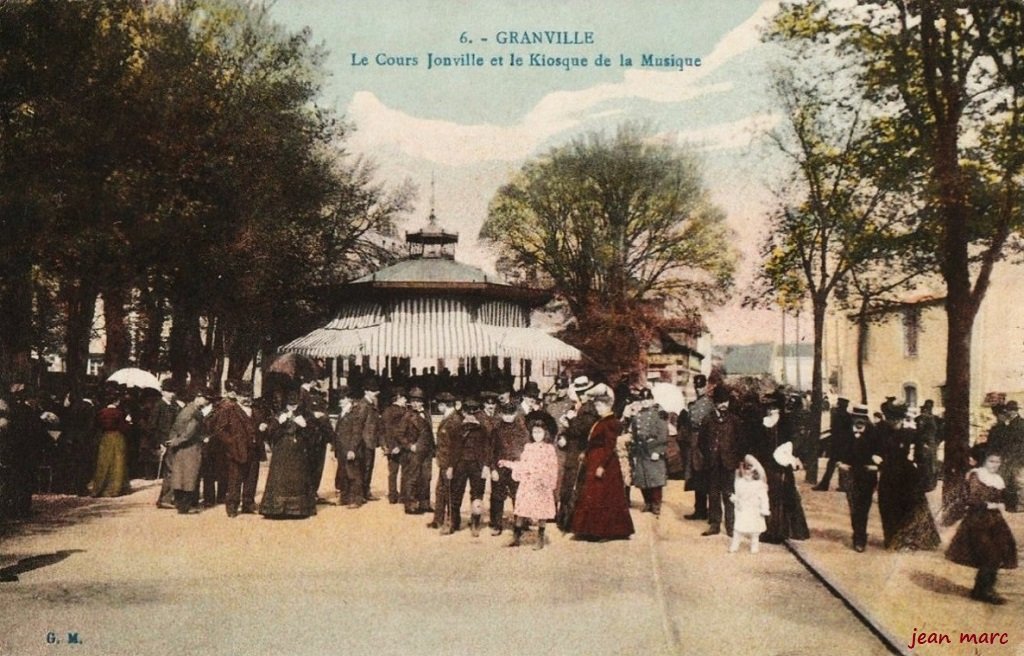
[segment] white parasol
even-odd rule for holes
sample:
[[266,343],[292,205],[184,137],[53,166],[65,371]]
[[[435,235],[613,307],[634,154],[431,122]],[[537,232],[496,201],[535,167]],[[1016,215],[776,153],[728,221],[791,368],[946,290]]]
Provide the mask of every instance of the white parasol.
[[107,380],[107,382],[113,382],[125,385],[129,387],[144,388],[148,388],[160,390],[160,381],[152,374],[144,370],[136,368],[124,368],[113,373]]
[[652,394],[654,399],[663,410],[670,413],[680,413],[686,406],[685,400],[682,389],[673,384],[664,382],[653,383],[652,390]]

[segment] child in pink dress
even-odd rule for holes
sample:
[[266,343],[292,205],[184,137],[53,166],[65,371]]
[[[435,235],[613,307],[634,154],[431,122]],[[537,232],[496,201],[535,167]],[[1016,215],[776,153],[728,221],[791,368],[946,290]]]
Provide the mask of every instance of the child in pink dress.
[[538,527],[538,541],[534,548],[538,550],[544,547],[545,521],[554,518],[556,513],[555,500],[558,478],[558,462],[556,449],[543,422],[533,421],[530,426],[532,441],[525,445],[522,455],[518,461],[499,460],[499,466],[511,468],[512,478],[519,483],[515,499],[515,518],[512,541],[508,546],[519,546],[522,534],[528,520],[536,520]]

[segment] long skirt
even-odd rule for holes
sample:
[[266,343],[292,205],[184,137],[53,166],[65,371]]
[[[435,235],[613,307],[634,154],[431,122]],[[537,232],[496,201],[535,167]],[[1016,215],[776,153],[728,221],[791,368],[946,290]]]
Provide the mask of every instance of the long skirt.
[[978,508],[970,510],[959,526],[946,552],[946,558],[953,562],[973,568],[998,569],[1015,569],[1018,565],[1016,543],[1008,525],[999,510]]
[[315,491],[311,478],[309,453],[304,443],[292,435],[282,439],[275,445],[271,456],[267,482],[259,510],[260,514],[269,517],[308,517],[316,514],[316,500]]
[[129,492],[129,482],[128,477],[126,443],[124,435],[117,431],[108,431],[103,433],[99,441],[95,472],[93,478],[87,487],[92,497],[114,497],[123,495]]
[[579,538],[602,539],[627,538],[635,532],[624,493],[624,481],[618,458],[612,458],[607,469],[601,478],[597,478],[595,473],[599,463],[588,461],[584,463],[585,471],[583,485],[575,506],[571,527],[572,532]]
[[767,543],[780,543],[787,539],[806,540],[810,535],[800,496],[795,483],[794,473],[790,470],[769,469],[767,475],[770,514],[767,520],[767,528],[760,538]]

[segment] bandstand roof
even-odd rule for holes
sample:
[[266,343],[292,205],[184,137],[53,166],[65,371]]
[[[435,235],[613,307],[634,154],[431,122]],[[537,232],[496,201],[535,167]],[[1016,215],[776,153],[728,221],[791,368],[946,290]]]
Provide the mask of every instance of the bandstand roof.
[[[456,261],[452,252],[431,256],[422,252],[345,285],[341,291],[350,301],[343,304],[336,318],[324,326],[281,347],[279,351],[300,353],[312,357],[366,356],[440,359],[496,356],[504,358],[538,360],[574,360],[582,358],[580,351],[543,331],[529,326],[529,308],[540,306],[552,297],[547,290],[507,285],[478,268]],[[448,234],[436,227],[436,217],[431,213],[431,233]],[[421,232],[407,235],[407,241],[423,236]]]

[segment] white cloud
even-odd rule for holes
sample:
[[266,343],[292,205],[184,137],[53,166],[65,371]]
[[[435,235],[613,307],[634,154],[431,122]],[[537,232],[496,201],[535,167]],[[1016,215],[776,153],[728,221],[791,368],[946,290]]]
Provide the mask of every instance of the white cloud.
[[371,91],[356,92],[348,108],[348,115],[360,127],[350,143],[355,149],[367,152],[396,151],[442,165],[461,166],[487,161],[517,162],[527,158],[550,137],[574,128],[586,120],[608,115],[606,103],[636,99],[659,103],[677,103],[729,90],[730,83],[701,84],[703,80],[723,64],[759,45],[758,29],[765,19],[778,9],[778,0],[768,0],[752,16],[724,36],[703,61],[701,67],[683,71],[627,70],[621,82],[602,84],[580,90],[551,92],[543,98],[516,125],[504,126],[491,124],[463,125],[448,121],[420,118],[386,106]]
[[688,143],[704,150],[717,150],[749,147],[760,137],[777,126],[781,120],[781,115],[772,112],[755,114],[732,122],[716,124],[708,127],[694,130],[681,131],[665,136],[674,140],[678,143]]

